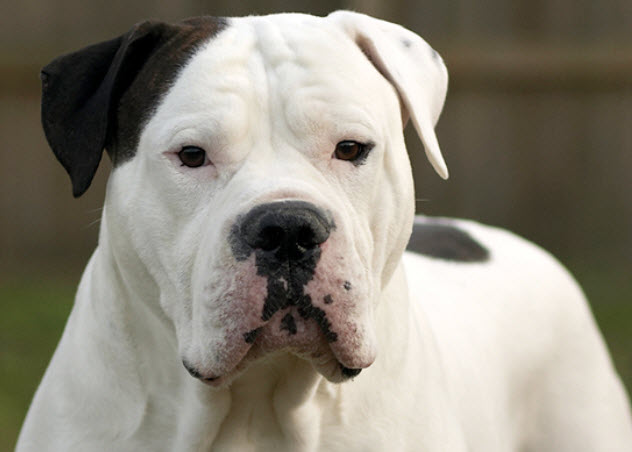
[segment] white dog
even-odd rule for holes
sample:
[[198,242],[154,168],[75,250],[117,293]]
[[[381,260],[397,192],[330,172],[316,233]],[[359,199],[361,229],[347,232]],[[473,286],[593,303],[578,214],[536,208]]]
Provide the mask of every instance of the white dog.
[[[105,147],[113,162],[98,245],[84,273],[64,335],[31,405],[18,444],[18,451],[555,451],[632,451],[632,431],[628,401],[579,287],[559,263],[544,251],[506,232],[464,221],[414,218],[413,181],[401,129],[410,117],[438,174],[448,176],[433,130],[446,95],[447,73],[440,57],[419,36],[399,26],[351,12],[336,12],[324,18],[293,14],[233,19],[197,18],[174,25],[146,21],[120,37],[56,59],[43,70],[43,125],[51,147],[71,176],[75,197],[87,190]],[[403,253],[414,228],[411,245],[419,254]]]

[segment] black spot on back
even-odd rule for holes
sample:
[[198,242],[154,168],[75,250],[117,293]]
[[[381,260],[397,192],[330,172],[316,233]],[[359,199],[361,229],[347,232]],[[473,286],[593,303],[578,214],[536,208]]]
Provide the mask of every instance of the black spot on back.
[[489,260],[489,251],[470,236],[467,232],[450,225],[434,223],[416,223],[413,228],[413,232],[410,239],[407,249],[430,257],[440,259],[458,262],[483,262]]

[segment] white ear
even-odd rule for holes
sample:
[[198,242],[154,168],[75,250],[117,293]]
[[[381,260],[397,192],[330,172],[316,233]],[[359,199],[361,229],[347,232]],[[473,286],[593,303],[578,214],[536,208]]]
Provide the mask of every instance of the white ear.
[[408,114],[424,146],[426,155],[436,172],[444,179],[448,179],[448,171],[440,150],[434,129],[436,123],[442,110],[447,90],[448,78],[447,70],[440,56],[418,35],[398,25],[361,14],[347,11],[336,11],[327,17],[342,28],[358,45],[378,70],[393,84],[404,104],[405,110],[402,117],[405,125]]

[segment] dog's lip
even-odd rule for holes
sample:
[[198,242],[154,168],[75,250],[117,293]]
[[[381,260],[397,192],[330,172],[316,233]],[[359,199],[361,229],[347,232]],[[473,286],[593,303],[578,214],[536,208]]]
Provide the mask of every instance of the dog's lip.
[[[254,362],[278,352],[292,354],[310,362],[316,371],[331,382],[339,382],[357,376],[363,368],[367,368],[373,363],[375,355],[371,347],[364,344],[367,338],[353,321],[343,318],[333,324],[334,330],[330,330],[310,317],[304,318],[294,305],[280,310],[266,322],[255,316],[238,319],[236,327],[230,329],[226,334],[201,356],[190,356],[183,364],[191,376],[211,386],[223,386],[228,384]],[[283,321],[286,317],[296,320],[290,329]],[[333,339],[327,334],[331,331],[336,331]]]
[[[290,349],[284,351],[293,354],[311,362],[315,370],[331,382],[342,382],[354,378],[360,374],[363,368],[353,368],[345,366],[335,355],[328,345],[322,353],[310,354],[306,354]],[[222,375],[204,374],[185,360],[182,360],[183,365],[189,374],[196,379],[212,387],[219,387],[231,381],[243,371],[252,363],[267,353],[255,342],[249,348],[247,352],[241,360],[233,368]]]
[[193,366],[184,359],[182,362],[185,368],[191,376],[204,382],[212,383],[218,380],[221,377],[213,376],[208,376],[204,375]]

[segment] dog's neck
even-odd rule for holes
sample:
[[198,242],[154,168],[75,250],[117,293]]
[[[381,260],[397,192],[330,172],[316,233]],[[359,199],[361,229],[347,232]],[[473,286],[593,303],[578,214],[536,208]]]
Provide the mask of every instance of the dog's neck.
[[[105,244],[101,243],[91,258],[79,289],[82,293],[78,300],[83,300],[75,308],[76,325],[85,328],[100,322],[111,323],[107,337],[97,334],[105,329],[93,328],[88,341],[78,335],[67,339],[76,342],[83,340],[80,348],[85,355],[77,358],[91,362],[90,375],[76,375],[76,387],[95,394],[104,393],[91,385],[99,385],[113,388],[106,400],[101,401],[107,411],[119,412],[110,424],[115,435],[133,435],[144,425],[171,423],[176,435],[174,450],[189,450],[196,441],[202,450],[225,442],[233,447],[237,438],[257,437],[286,438],[290,446],[296,441],[311,442],[308,437],[316,433],[320,419],[314,419],[314,413],[320,413],[319,404],[334,402],[339,392],[326,389],[330,386],[313,368],[309,362],[287,353],[278,353],[254,363],[225,388],[212,388],[190,376],[180,361],[173,327],[158,308],[149,301],[136,299],[150,287],[130,271],[125,272]],[[112,342],[112,335],[117,335],[117,340]]]

